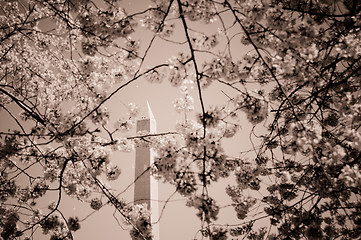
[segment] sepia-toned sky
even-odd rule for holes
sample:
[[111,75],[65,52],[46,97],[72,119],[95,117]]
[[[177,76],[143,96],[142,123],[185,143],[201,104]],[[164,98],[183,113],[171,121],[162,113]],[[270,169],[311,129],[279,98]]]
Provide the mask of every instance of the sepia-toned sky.
[[[106,105],[114,112],[121,111],[122,107],[130,102],[135,102],[140,107],[142,112],[146,112],[146,102],[148,101],[151,107],[157,122],[157,129],[159,133],[173,131],[177,120],[182,120],[185,116],[174,111],[173,104],[175,97],[180,97],[181,95],[178,89],[171,86],[166,79],[160,84],[155,83],[151,84],[145,79],[139,79],[139,81],[133,83],[118,94]],[[186,200],[177,194],[169,200],[163,211],[160,223],[160,234],[161,240],[190,240],[196,238],[201,240],[201,234],[196,232],[200,227],[200,222],[196,215],[196,210],[185,206]],[[103,208],[100,212],[95,214],[82,224],[83,230],[75,234],[76,239],[89,239],[130,240],[128,232],[121,229],[111,215],[113,212],[108,208],[106,214]],[[175,47],[175,45],[156,39],[150,51],[144,65],[151,67],[157,64],[168,60],[172,55],[176,55],[180,50],[185,50],[184,46]],[[128,154],[118,154],[112,157],[112,161],[119,161],[122,169],[122,174],[118,181],[121,190],[134,180],[134,153]],[[232,141],[225,143],[224,148],[231,155],[236,156],[239,151],[251,148],[248,135],[251,125],[245,120],[243,130]],[[229,90],[224,89],[218,84],[213,84],[203,93],[203,97],[206,107],[216,104],[227,102],[228,98],[221,92],[222,88],[227,94]],[[231,203],[227,195],[224,188],[228,182],[220,181],[219,186],[215,186],[210,189],[211,194],[215,194],[221,206]],[[132,1],[130,0],[121,2],[129,13],[140,11],[148,7],[150,2],[139,0]],[[235,214],[230,207],[220,211],[219,223],[231,224],[237,223]],[[160,199],[160,210],[163,206],[165,201],[172,195],[174,188],[168,184],[160,183],[159,189]],[[151,33],[144,30],[135,33],[134,40],[141,39],[143,43],[150,40]],[[196,89],[192,89],[191,93],[195,101],[195,110],[199,112],[200,106]],[[208,32],[216,33],[219,22],[205,27]],[[133,196],[133,186],[123,195],[127,200],[131,200]],[[183,29],[175,29],[175,34],[183,37],[182,34]],[[179,41],[185,40],[183,39],[176,39]]]

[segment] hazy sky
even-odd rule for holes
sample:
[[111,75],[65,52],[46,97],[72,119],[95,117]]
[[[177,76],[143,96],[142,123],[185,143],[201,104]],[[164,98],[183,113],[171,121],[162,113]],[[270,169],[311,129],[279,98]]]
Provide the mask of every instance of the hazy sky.
[[[107,104],[114,112],[121,111],[118,106],[131,102],[135,102],[146,112],[146,100],[150,103],[152,110],[157,122],[157,128],[158,132],[166,132],[174,130],[174,125],[177,120],[181,120],[184,116],[175,112],[173,106],[173,100],[181,95],[178,89],[171,86],[166,79],[160,84],[150,84],[146,79],[139,79],[121,92]],[[200,227],[200,220],[195,216],[197,210],[185,206],[185,201],[177,194],[168,203],[163,213],[160,223],[160,232],[161,240],[178,240],[193,239],[197,231]],[[124,231],[118,227],[111,215],[106,216],[108,220],[105,220],[104,212],[90,217],[89,225],[94,222],[94,227],[89,227],[94,232],[91,236],[97,234],[104,239],[122,239],[126,240],[130,239],[128,232]],[[155,41],[153,46],[146,61],[145,66],[152,66],[169,59],[172,55],[176,55],[179,50],[173,45],[158,39]],[[119,153],[119,157],[113,156],[112,160],[121,162],[122,170],[122,174],[118,181],[121,189],[133,181],[134,170],[130,167],[134,167],[134,154],[123,155]],[[235,137],[231,143],[226,143],[224,147],[229,154],[234,155],[238,152],[250,148],[248,137],[250,127],[249,123],[245,120],[244,130]],[[221,92],[222,89],[219,84],[213,84],[203,94],[203,99],[206,106],[222,103],[226,102],[228,98]],[[229,208],[220,212],[219,223],[237,223],[233,209]],[[215,192],[221,205],[225,205],[231,203],[224,190],[225,184],[221,182],[222,187],[214,187],[209,190]],[[167,200],[174,190],[170,185],[161,183],[159,189],[161,201]],[[142,10],[148,6],[146,1],[123,1],[125,6],[130,6],[132,11],[137,11]],[[150,37],[149,32],[143,30],[135,34],[134,39],[140,38],[144,40]],[[210,32],[216,33],[219,22],[204,28],[202,28]],[[196,88],[191,93],[195,100],[196,111],[200,109]],[[133,188],[130,188],[124,196],[131,200],[133,196]],[[103,228],[105,224],[109,231],[106,238]],[[183,29],[176,29],[176,34],[182,33]],[[104,217],[104,221],[100,221],[101,227],[99,225],[99,219]],[[197,239],[201,239],[200,233],[197,233]],[[80,230],[77,236],[83,236]],[[160,210],[164,204],[160,202]],[[87,229],[85,237],[90,232]],[[88,229],[84,223],[83,228]],[[177,39],[179,42],[183,39]],[[228,93],[230,91],[223,89]],[[114,230],[110,226],[114,226]]]
[[[160,84],[151,84],[145,79],[139,79],[114,97],[107,105],[116,116],[119,111],[119,117],[125,104],[126,105],[130,102],[135,102],[145,113],[146,109],[146,100],[150,103],[152,110],[157,122],[157,128],[158,132],[166,132],[174,130],[174,125],[177,120],[181,120],[184,116],[175,112],[173,106],[173,100],[181,95],[178,89],[171,86],[166,79]],[[160,224],[160,232],[161,240],[178,240],[193,239],[197,231],[200,227],[200,220],[195,216],[196,212],[194,208],[185,207],[185,201],[177,194],[168,202],[161,219]],[[104,209],[91,216],[86,222],[82,223],[82,229],[75,234],[75,239],[87,239],[90,235],[90,239],[130,240],[128,232],[123,230],[119,227],[111,214],[114,213],[109,209]],[[145,66],[152,66],[165,61],[173,55],[176,55],[179,50],[175,46],[158,39],[155,41],[153,46],[146,61]],[[128,154],[119,154],[112,157],[112,160],[120,163],[122,170],[122,174],[116,184],[118,184],[120,191],[133,182],[134,178],[134,153]],[[224,103],[228,99],[221,91],[220,85],[213,84],[205,91],[203,96],[206,107],[215,104]],[[224,146],[228,153],[235,155],[239,151],[251,147],[248,143],[248,133],[242,132],[235,137],[238,139],[233,139],[232,144],[228,143]],[[123,1],[121,2],[126,8],[131,7],[129,13],[144,10],[149,4],[145,1],[139,0],[137,1]],[[226,195],[224,189],[225,184],[219,184],[224,187],[214,187],[209,190],[216,192],[218,198],[221,206],[231,202]],[[220,212],[220,223],[236,223],[235,212],[230,209]],[[161,183],[159,187],[160,198],[161,202],[167,200],[174,190],[172,186]],[[143,30],[135,33],[134,39],[150,39],[150,32]],[[198,100],[197,91],[194,89],[191,93],[195,100],[195,107],[199,112],[200,106]],[[123,195],[125,199],[132,201],[133,196],[133,189],[132,187]],[[217,33],[217,23],[206,27],[209,32]],[[249,123],[245,121],[244,129],[250,129]],[[182,33],[183,29],[176,29],[176,34]],[[200,233],[197,233],[197,239],[201,239]],[[160,201],[160,210],[163,205]]]

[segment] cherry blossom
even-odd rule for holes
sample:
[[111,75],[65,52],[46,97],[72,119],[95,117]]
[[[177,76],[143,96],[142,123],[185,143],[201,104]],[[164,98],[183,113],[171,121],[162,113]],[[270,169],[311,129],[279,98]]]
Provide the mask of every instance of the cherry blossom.
[[[47,1],[17,0],[0,2],[0,115],[12,122],[0,131],[0,230],[2,239],[32,239],[38,231],[54,239],[73,239],[73,231],[82,231],[80,216],[68,216],[60,209],[66,195],[86,204],[89,211],[102,211],[105,204],[110,205],[129,227],[132,239],[152,239],[152,225],[148,206],[135,204],[122,198],[124,193],[118,189],[122,168],[114,159],[117,152],[130,152],[139,146],[150,147],[155,154],[154,163],[147,169],[158,181],[169,183],[186,202],[200,221],[198,233],[202,239],[303,239],[360,239],[361,136],[360,127],[361,113],[360,72],[361,8],[358,1],[327,1],[173,0],[153,0],[137,12],[128,13],[126,1]],[[133,84],[140,84],[146,79],[151,83],[168,84],[181,90],[172,100],[175,111],[183,115],[174,124],[174,131],[154,133],[132,131],[142,107],[127,101],[120,112],[114,113],[110,104]],[[153,56],[162,44],[175,50],[161,58]],[[224,222],[220,217],[225,209],[231,209],[235,222]],[[227,204],[218,200],[222,190],[228,198]]]

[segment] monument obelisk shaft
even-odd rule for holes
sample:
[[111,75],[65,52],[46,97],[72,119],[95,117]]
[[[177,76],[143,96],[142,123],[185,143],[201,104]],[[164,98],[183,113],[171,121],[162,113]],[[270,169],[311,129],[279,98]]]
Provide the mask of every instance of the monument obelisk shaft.
[[[153,240],[159,240],[159,223],[154,223],[158,221],[159,216],[158,195],[158,181],[153,178],[150,174],[150,167],[154,161],[154,154],[152,150],[148,147],[137,147],[135,155],[135,174],[134,197],[134,204],[141,204],[145,203],[151,211],[151,217]],[[145,131],[149,133],[156,133],[156,122],[150,107],[147,102],[148,116],[142,119],[137,121],[137,132],[141,131]]]

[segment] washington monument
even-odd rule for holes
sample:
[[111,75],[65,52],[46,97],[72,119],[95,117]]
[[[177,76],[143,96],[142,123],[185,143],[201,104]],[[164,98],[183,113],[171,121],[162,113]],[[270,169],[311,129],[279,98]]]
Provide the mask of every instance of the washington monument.
[[[158,193],[158,181],[151,176],[149,167],[153,164],[154,160],[154,154],[152,150],[148,147],[137,147],[135,155],[135,174],[134,197],[134,204],[141,204],[145,203],[151,212],[151,217],[153,240],[159,240],[159,223],[157,222],[159,218]],[[147,104],[148,116],[146,116],[140,120],[137,121],[137,132],[142,131],[146,131],[149,133],[156,133],[156,122],[151,109],[148,103]]]

